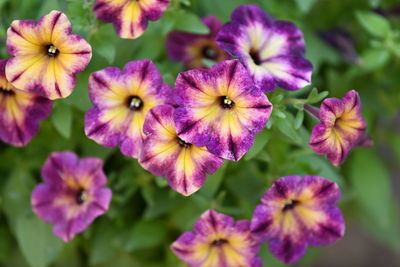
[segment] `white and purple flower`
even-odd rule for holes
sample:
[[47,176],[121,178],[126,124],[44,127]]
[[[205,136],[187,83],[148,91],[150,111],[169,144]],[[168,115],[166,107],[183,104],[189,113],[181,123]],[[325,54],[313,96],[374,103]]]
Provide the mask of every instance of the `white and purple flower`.
[[312,64],[304,58],[305,48],[303,36],[302,32],[292,23],[284,21],[277,21],[256,5],[242,5],[235,10],[232,15],[231,21],[224,25],[216,39],[217,43],[225,50],[233,56],[239,58],[251,75],[256,85],[264,92],[269,92],[274,90],[278,86],[288,90],[297,90],[311,83]]

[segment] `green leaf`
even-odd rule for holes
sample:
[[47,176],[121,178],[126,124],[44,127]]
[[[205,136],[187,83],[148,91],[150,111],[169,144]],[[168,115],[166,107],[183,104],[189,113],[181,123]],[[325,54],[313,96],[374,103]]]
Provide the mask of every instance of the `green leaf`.
[[310,11],[313,6],[316,2],[316,0],[295,0],[295,1],[299,8],[303,13],[306,13]]
[[56,129],[61,135],[67,139],[69,139],[71,134],[72,120],[73,116],[72,112],[71,107],[61,102],[57,102],[54,108],[53,112],[51,116],[51,120],[53,124]]
[[167,232],[166,225],[164,221],[145,221],[143,220],[136,223],[133,227],[131,232],[128,237],[128,241],[125,245],[125,249],[128,251],[133,251],[135,250],[149,248],[162,244],[166,238]]
[[17,240],[24,256],[32,267],[45,267],[53,261],[61,250],[64,244],[61,240],[56,238],[51,229],[51,225],[44,223],[32,214],[25,216],[21,216],[17,222],[16,228]]
[[372,12],[361,11],[357,11],[356,13],[356,17],[361,26],[368,32],[372,35],[376,37],[386,38],[390,33],[391,31],[391,27],[389,23],[384,17]]
[[110,227],[110,222],[105,219],[102,219],[99,224],[95,225],[93,237],[91,240],[91,244],[90,263],[93,264],[98,264],[106,261],[114,257],[117,251],[115,244],[115,238],[118,233],[118,229],[115,227]]
[[51,11],[56,10],[62,11],[59,2],[59,0],[45,0],[41,6],[41,7],[38,13],[38,17],[40,17],[51,12]]
[[[356,196],[356,200],[360,207],[362,212],[367,217],[368,224],[371,224],[375,232],[380,233],[380,231],[387,231],[391,229],[391,227],[395,227],[392,232],[397,232],[398,225],[393,225],[392,221],[393,215],[393,199],[389,175],[387,170],[380,158],[373,149],[360,148],[352,152],[352,156],[348,161],[348,174]],[[400,236],[394,236],[393,238],[400,240]]]
[[187,12],[177,12],[175,15],[175,30],[183,31],[191,33],[200,34],[208,34],[209,30],[207,26],[203,24],[200,18],[195,14]]
[[116,54],[116,48],[118,47],[117,42],[120,41],[116,38],[116,34],[112,24],[104,24],[97,29],[96,33],[92,36],[91,41],[92,46],[93,44],[93,50],[99,55],[105,58],[109,64],[113,64]]
[[270,140],[271,136],[270,132],[266,131],[263,131],[261,132],[255,136],[255,141],[253,145],[250,149],[246,154],[244,158],[245,160],[249,160],[252,159],[258,155],[263,149],[268,142]]
[[304,120],[304,111],[300,110],[296,115],[295,120],[294,128],[297,130],[301,127]]
[[200,194],[209,198],[212,198],[218,190],[223,180],[226,168],[227,168],[228,162],[225,162],[222,166],[216,173],[212,175],[208,175],[205,183],[203,187],[199,190],[199,194]]
[[382,67],[389,61],[390,57],[390,53],[389,51],[384,49],[385,48],[372,48],[368,50],[367,50],[362,54],[361,61],[361,65],[360,67],[365,70],[370,71],[381,68]]

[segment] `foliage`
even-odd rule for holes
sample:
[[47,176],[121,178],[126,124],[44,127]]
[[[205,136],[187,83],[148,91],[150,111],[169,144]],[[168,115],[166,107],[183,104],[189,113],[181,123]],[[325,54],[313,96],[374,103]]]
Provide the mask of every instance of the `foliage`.
[[[27,147],[15,148],[0,143],[0,266],[7,266],[121,266],[183,266],[168,248],[180,233],[187,230],[202,212],[209,208],[215,208],[238,219],[249,218],[264,191],[279,177],[292,174],[316,174],[340,183],[343,193],[341,205],[345,212],[347,225],[361,223],[370,234],[391,249],[400,252],[399,207],[395,201],[389,170],[397,170],[399,174],[400,148],[399,128],[393,123],[399,114],[400,98],[400,19],[396,17],[384,17],[372,11],[374,7],[390,8],[397,0],[350,0],[344,1],[284,0],[173,0],[171,6],[160,21],[152,22],[143,36],[136,40],[123,40],[117,37],[112,26],[96,20],[91,10],[94,0],[0,0],[0,57],[6,58],[5,40],[7,26],[15,19],[36,19],[54,9],[65,12],[73,23],[74,31],[86,38],[94,48],[93,59],[84,73],[79,74],[77,86],[71,97],[56,103],[51,117],[43,122],[39,133]],[[207,177],[206,185],[197,193],[187,199],[171,190],[163,178],[153,176],[142,169],[135,160],[122,156],[118,150],[102,148],[83,134],[83,115],[91,106],[87,93],[88,74],[111,65],[121,67],[131,60],[148,58],[154,61],[163,74],[165,82],[173,85],[177,73],[183,70],[182,64],[168,60],[164,45],[167,34],[174,29],[196,33],[207,33],[207,29],[200,21],[201,16],[212,14],[227,22],[233,8],[246,3],[258,4],[278,19],[293,21],[304,31],[308,57],[314,64],[313,85],[295,92],[289,92],[279,89],[267,95],[275,107],[267,129],[257,135],[254,146],[239,163],[228,162],[215,174]],[[105,171],[114,194],[110,210],[70,243],[64,244],[53,236],[50,227],[34,216],[30,208],[29,197],[34,184],[40,181],[40,168],[49,153],[63,150],[75,151],[81,156],[95,156],[105,160]],[[371,148],[355,149],[343,167],[333,167],[324,157],[315,155],[308,144],[311,130],[316,120],[304,112],[304,104],[318,104],[325,96],[338,97],[355,88],[361,95],[364,113],[368,122],[368,132],[376,145]],[[337,51],[319,39],[318,31],[337,27],[347,28],[355,41],[360,60],[358,64],[347,64]],[[263,249],[262,256],[269,266],[283,266]],[[308,265],[315,257],[305,257],[302,264]]]

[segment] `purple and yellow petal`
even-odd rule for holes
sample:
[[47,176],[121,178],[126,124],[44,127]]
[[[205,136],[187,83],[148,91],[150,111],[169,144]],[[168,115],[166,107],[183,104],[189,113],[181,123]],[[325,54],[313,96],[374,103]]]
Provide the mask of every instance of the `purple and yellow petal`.
[[147,28],[148,20],[158,20],[162,15],[170,4],[170,0],[142,0],[138,1],[124,0],[97,0],[93,8],[94,12],[97,18],[105,22],[110,22],[114,24],[118,35],[122,38],[134,39],[141,36]]
[[222,23],[214,16],[207,16],[202,19],[202,21],[210,30],[210,34],[195,34],[177,31],[171,32],[168,36],[166,45],[168,54],[171,59],[175,61],[182,61],[185,65],[186,68],[196,68],[205,67],[204,62],[205,59],[219,62],[229,59],[229,55],[221,49],[215,41],[215,38],[222,26]]
[[37,23],[34,21],[13,21],[7,33],[7,48],[12,58],[7,62],[6,69],[6,74],[7,78],[15,87],[25,91],[31,91],[50,99],[64,98],[70,95],[75,87],[76,81],[75,75],[84,70],[90,61],[92,53],[91,47],[84,39],[77,35],[71,34],[72,28],[71,24],[64,13],[57,11],[52,11],[51,13],[42,17]]
[[42,169],[42,175],[44,183],[38,185],[33,191],[31,197],[31,204],[34,212],[43,220],[54,225],[53,230],[56,235],[67,243],[77,234],[83,231],[99,216],[103,214],[108,210],[112,194],[110,189],[104,187],[107,181],[106,177],[102,169],[103,165],[102,160],[95,158],[87,158],[79,159],[76,154],[69,152],[58,152],[50,155]]
[[144,125],[144,131],[147,136],[145,140],[139,162],[145,169],[159,176],[165,176],[170,186],[176,191],[186,196],[192,194],[202,187],[205,181],[206,174],[213,174],[223,163],[222,159],[212,154],[205,147],[197,147],[182,140],[177,134],[174,121],[174,108],[169,105],[161,105],[150,110],[146,117]]
[[236,161],[240,159],[243,155],[252,145],[254,141],[254,135],[262,130],[265,126],[272,110],[272,106],[262,91],[255,87],[245,68],[236,60],[221,62],[208,70],[202,69],[191,70],[179,74],[175,86],[175,102],[178,107],[175,114],[175,118],[179,136],[185,140],[197,146],[206,146],[209,151],[223,158]]
[[52,108],[52,101],[43,98],[34,93],[31,93],[18,90],[6,79],[5,72],[5,67],[8,60],[0,60],[0,139],[4,142],[16,146],[23,146],[30,142],[34,135],[38,132],[40,120],[47,118],[51,112]]
[[169,96],[172,91],[171,87],[162,83],[162,76],[153,63],[149,60],[141,60],[128,63],[123,70],[117,68],[111,67],[92,73],[89,79],[89,96],[94,106],[92,109],[87,112],[85,119],[85,132],[87,136],[103,146],[110,147],[120,146],[122,153],[128,156],[137,157],[139,156],[144,137],[143,128],[144,120],[147,113],[152,107],[163,104],[169,103]]
[[311,134],[310,145],[315,152],[319,154],[325,154],[334,165],[339,165],[343,163],[352,148],[358,145],[358,143],[365,135],[366,122],[361,113],[361,105],[360,98],[357,92],[353,90],[345,95],[342,99],[332,98],[325,99],[321,105],[319,115],[321,122],[315,126]]
[[219,213],[213,210],[209,210],[203,213],[195,224],[193,232],[186,232],[179,237],[171,246],[172,250],[180,259],[191,267],[262,267],[261,259],[256,255],[259,249],[259,244],[253,238],[249,229],[250,226],[249,221],[239,221],[235,222],[232,218],[224,214]]
[[261,200],[262,204],[256,207],[251,224],[251,230],[255,238],[268,243],[273,254],[286,263],[292,263],[297,261],[304,255],[307,246],[319,246],[328,245],[343,237],[345,228],[343,217],[340,210],[335,206],[340,198],[340,192],[336,183],[317,176],[287,176],[275,181],[271,188],[265,193]]
[[302,32],[292,23],[283,21],[276,21],[260,8],[254,5],[244,5],[239,7],[233,12],[231,21],[224,25],[217,37],[217,42],[220,46],[234,57],[238,57],[245,66],[251,75],[256,85],[265,92],[273,91],[277,85],[278,86],[288,90],[297,90],[311,83],[312,65],[308,60],[304,59],[304,41]]

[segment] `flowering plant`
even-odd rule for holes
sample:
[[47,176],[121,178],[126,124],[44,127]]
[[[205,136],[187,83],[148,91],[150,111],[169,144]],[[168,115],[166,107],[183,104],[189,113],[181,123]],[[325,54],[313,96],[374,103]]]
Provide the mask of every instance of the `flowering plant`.
[[396,266],[396,252],[400,251],[398,187],[400,148],[398,72],[400,53],[399,23],[394,0],[369,1],[227,0],[0,0],[0,218],[0,266],[141,266],[240,267],[283,266],[294,263],[304,266],[375,266]]

